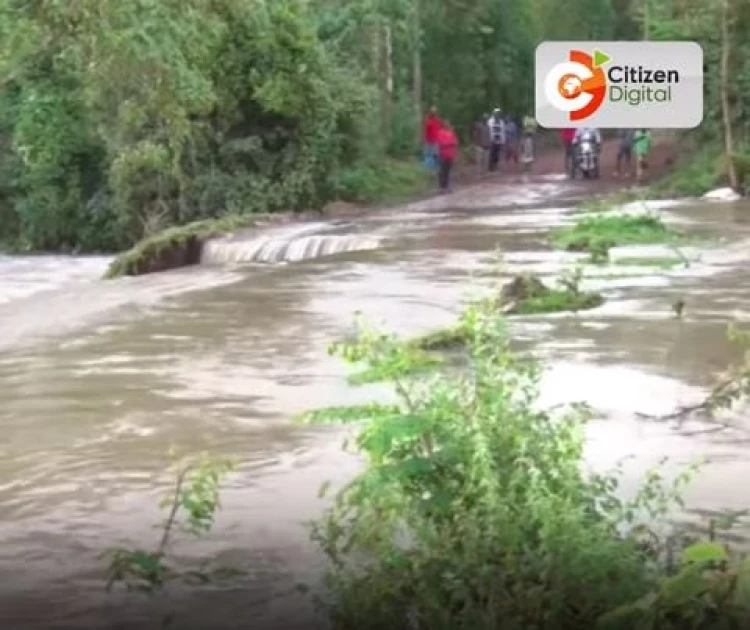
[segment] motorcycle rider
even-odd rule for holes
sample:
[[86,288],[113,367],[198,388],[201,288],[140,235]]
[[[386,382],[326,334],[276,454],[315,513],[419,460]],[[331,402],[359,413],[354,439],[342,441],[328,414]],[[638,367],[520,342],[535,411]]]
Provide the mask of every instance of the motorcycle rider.
[[598,128],[590,127],[582,127],[576,129],[573,139],[573,152],[575,157],[576,163],[580,156],[580,147],[582,142],[588,142],[592,144],[595,158],[598,163],[602,141],[601,133]]
[[582,127],[576,129],[573,142],[576,145],[583,141],[587,141],[592,142],[597,150],[600,148],[602,140],[600,131],[596,128],[592,127]]

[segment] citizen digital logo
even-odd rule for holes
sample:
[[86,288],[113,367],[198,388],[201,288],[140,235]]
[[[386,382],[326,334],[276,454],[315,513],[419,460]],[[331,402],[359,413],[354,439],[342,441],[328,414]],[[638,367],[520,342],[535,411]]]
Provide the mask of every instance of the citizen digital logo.
[[666,128],[691,128],[700,124],[703,116],[703,55],[700,46],[691,42],[545,42],[536,49],[536,118],[544,127],[563,127],[581,125],[626,128],[661,127]]

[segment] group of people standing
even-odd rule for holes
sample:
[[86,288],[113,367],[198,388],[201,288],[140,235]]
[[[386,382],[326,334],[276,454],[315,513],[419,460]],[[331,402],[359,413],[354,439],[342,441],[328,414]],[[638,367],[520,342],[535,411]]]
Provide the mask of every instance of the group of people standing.
[[[483,114],[475,123],[473,130],[473,142],[475,149],[475,162],[480,173],[497,171],[502,161],[508,164],[522,164],[525,172],[529,171],[535,159],[537,126],[536,120],[530,116],[525,116],[520,126],[512,116],[504,115],[497,107],[491,115]],[[439,117],[436,106],[432,106],[425,117],[423,133],[425,147],[424,162],[427,168],[437,172],[440,193],[449,193],[451,176],[459,147],[458,136],[448,121]],[[642,183],[644,170],[648,167],[648,158],[651,148],[650,132],[646,129],[626,129],[620,131],[615,173],[613,177],[631,177],[634,164],[636,183]],[[560,131],[565,153],[565,173],[571,174],[575,173],[576,148],[584,138],[593,142],[598,157],[602,141],[600,130],[593,128],[567,128]]]
[[506,163],[523,164],[526,170],[530,169],[535,157],[535,138],[537,130],[537,123],[533,117],[525,116],[520,127],[512,116],[504,116],[499,108],[495,108],[491,116],[484,114],[475,122],[473,133],[473,140],[475,148],[475,161],[480,172],[496,171],[502,160]]
[[[495,109],[491,115],[484,114],[475,123],[473,131],[473,139],[476,151],[475,160],[479,172],[496,171],[503,160],[507,163],[523,164],[526,170],[530,169],[535,157],[535,138],[537,130],[537,124],[534,118],[526,116],[520,127],[512,117],[503,115],[499,109]],[[440,193],[450,192],[450,178],[458,152],[458,138],[450,123],[439,116],[436,107],[432,105],[425,117],[423,132],[425,149],[424,154],[424,163],[427,168],[437,172]]]
[[[646,129],[622,129],[619,133],[618,151],[616,158],[616,167],[612,177],[631,177],[635,175],[636,184],[642,183],[645,169],[648,169],[648,159],[651,149],[651,138],[650,131]],[[560,136],[564,147],[565,157],[565,172],[571,175],[574,171],[574,161],[576,157],[576,146],[584,139],[592,142],[598,155],[601,148],[602,138],[599,129],[589,127],[561,129]]]

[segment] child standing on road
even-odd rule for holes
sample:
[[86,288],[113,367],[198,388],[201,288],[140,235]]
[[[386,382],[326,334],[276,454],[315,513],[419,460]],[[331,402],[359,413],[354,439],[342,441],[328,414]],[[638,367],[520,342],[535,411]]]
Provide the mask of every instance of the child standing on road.
[[642,183],[644,170],[648,168],[648,158],[650,154],[651,146],[651,138],[649,130],[645,129],[640,129],[635,132],[633,140],[633,149],[636,159],[636,184],[640,185]]

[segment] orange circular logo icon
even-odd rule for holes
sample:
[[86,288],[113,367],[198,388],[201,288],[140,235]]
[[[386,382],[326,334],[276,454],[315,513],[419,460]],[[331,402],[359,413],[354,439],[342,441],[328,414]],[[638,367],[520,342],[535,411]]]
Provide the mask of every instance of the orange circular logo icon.
[[545,83],[545,94],[550,104],[557,109],[568,113],[570,121],[581,121],[593,115],[602,105],[606,96],[607,79],[604,70],[595,63],[594,57],[580,50],[570,51],[569,60],[556,66],[548,73]]

